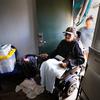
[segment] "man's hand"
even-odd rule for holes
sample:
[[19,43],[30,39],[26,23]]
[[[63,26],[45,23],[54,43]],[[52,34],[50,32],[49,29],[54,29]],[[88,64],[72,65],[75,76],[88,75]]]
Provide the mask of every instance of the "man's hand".
[[63,63],[63,62],[59,64],[60,67],[65,68],[67,67],[67,63]]

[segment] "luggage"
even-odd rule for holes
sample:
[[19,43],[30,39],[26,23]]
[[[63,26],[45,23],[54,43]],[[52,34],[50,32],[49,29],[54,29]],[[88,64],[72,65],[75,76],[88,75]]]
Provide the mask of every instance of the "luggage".
[[31,78],[36,76],[39,71],[38,67],[37,66],[37,61],[38,57],[37,56],[32,54],[27,54],[29,55],[25,55],[24,58],[23,56],[20,62],[21,68],[22,66],[22,71],[23,75],[27,78]]

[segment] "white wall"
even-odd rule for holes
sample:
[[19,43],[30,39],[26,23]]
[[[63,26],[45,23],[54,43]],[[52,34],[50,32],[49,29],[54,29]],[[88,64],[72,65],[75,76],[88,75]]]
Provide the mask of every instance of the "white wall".
[[35,4],[35,0],[0,0],[0,46],[1,44],[10,43],[15,46],[18,50],[20,56],[30,53],[34,53],[34,54],[38,53],[38,50],[37,45],[35,41],[36,37],[35,35],[36,31],[36,18],[35,9],[36,11]]

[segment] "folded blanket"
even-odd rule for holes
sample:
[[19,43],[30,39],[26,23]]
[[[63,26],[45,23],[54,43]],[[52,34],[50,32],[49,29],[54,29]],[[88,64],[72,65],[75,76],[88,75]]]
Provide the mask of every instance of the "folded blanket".
[[46,89],[47,90],[52,93],[54,88],[55,80],[57,78],[61,78],[61,77],[65,71],[66,69],[67,68],[62,68],[59,66],[59,62],[60,63],[63,61],[59,61],[55,59],[50,59],[42,63],[40,70],[41,80],[41,85],[43,85]]

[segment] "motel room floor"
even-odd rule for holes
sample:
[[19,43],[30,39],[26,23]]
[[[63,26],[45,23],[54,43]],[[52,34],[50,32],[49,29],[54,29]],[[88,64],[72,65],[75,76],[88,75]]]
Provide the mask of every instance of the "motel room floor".
[[[17,93],[15,91],[16,85],[20,84],[24,79],[20,77],[17,76],[17,78],[15,77],[4,77],[6,78],[0,77],[0,100],[29,100],[31,99],[27,98],[25,94],[22,92],[21,91]],[[41,94],[36,97],[36,98],[30,100],[56,100],[58,99],[53,95],[49,93],[45,92]],[[75,92],[69,97],[64,100],[75,100],[77,94],[77,90],[75,90]]]
[[[21,91],[17,93],[15,91],[16,85],[20,84],[24,79],[21,77],[17,77],[19,76],[15,77],[0,77],[0,100],[30,100],[30,99],[26,97],[26,95],[22,92]],[[31,100],[57,100],[56,97],[49,93],[45,92],[39,95],[34,99]]]

